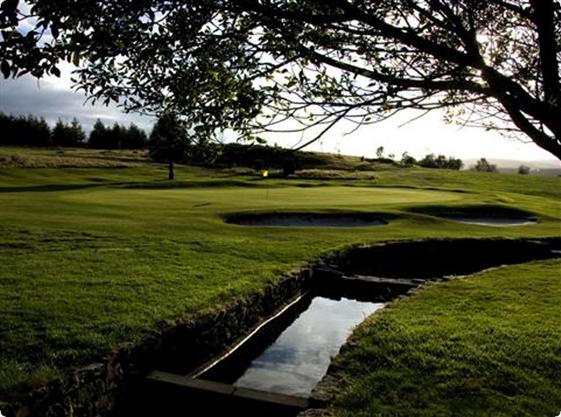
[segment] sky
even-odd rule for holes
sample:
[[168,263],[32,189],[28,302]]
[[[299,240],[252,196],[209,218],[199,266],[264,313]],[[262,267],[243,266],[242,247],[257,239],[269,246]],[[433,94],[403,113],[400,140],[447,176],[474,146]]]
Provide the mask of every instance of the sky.
[[[347,135],[355,126],[343,123],[337,126],[319,141],[309,146],[306,150],[329,152],[370,157],[375,157],[377,148],[383,145],[386,155],[393,154],[399,159],[404,151],[419,159],[428,153],[443,154],[464,159],[477,159],[484,157],[491,159],[503,159],[541,163],[553,167],[561,167],[558,160],[532,143],[525,143],[519,140],[503,137],[496,132],[445,124],[442,120],[442,113],[435,111],[418,120],[402,125],[406,122],[416,117],[416,113],[401,114],[387,121],[363,127],[351,134]],[[63,68],[61,78],[49,77],[39,80],[29,76],[8,80],[0,79],[0,112],[17,115],[32,115],[44,117],[49,123],[54,124],[59,118],[68,122],[75,116],[81,123],[88,132],[99,117],[105,124],[119,123],[128,125],[132,122],[149,132],[154,121],[151,118],[134,114],[126,114],[114,105],[109,106],[85,104],[86,97],[81,93],[73,92],[70,77],[71,67],[67,66]],[[302,139],[301,133],[270,134],[266,137],[269,143],[291,148]]]

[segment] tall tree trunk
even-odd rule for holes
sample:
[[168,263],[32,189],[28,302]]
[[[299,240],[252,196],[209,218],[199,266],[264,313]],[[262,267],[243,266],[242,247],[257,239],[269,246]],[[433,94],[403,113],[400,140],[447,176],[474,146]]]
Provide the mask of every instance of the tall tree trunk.
[[559,69],[559,63],[557,59],[557,51],[555,27],[555,5],[553,0],[531,0],[530,2],[533,9],[534,22],[537,26],[541,72],[543,77],[545,100],[549,104],[559,108],[561,99]]
[[172,160],[170,160],[168,166],[168,179],[169,181],[173,181],[175,177],[174,172],[174,164]]

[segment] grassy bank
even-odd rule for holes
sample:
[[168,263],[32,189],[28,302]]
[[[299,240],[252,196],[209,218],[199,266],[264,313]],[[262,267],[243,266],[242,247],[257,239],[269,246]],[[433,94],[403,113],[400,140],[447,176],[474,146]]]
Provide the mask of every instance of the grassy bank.
[[[5,166],[0,169],[0,387],[0,397],[6,393],[29,389],[99,357],[120,342],[137,340],[163,321],[224,303],[257,290],[286,271],[340,247],[383,240],[432,237],[559,236],[561,224],[559,179],[412,169],[383,169],[367,174],[375,179],[342,180],[271,179],[265,181],[254,175],[239,175],[232,171],[209,171],[201,168],[178,167],[176,184],[168,185],[164,166],[154,165],[136,155],[106,154],[101,166],[88,162],[99,157],[100,153],[73,155],[75,168],[60,168],[51,160],[30,166]],[[388,226],[357,228],[260,228],[224,224],[226,214],[269,210],[327,211],[338,210],[369,211],[392,214],[396,218]],[[482,204],[503,206],[529,211],[539,219],[538,225],[509,228],[464,225],[411,210],[420,207],[462,207]],[[8,149],[11,156],[51,158],[53,150],[30,156],[27,150]],[[116,162],[131,157],[124,165]]]
[[425,417],[448,416],[475,417],[510,417],[514,416],[541,417],[557,416],[561,408],[561,261],[546,261],[504,268],[475,275],[469,278],[433,285],[411,297],[398,301],[362,324],[353,336],[352,345],[338,360],[344,382],[334,413],[337,417]]

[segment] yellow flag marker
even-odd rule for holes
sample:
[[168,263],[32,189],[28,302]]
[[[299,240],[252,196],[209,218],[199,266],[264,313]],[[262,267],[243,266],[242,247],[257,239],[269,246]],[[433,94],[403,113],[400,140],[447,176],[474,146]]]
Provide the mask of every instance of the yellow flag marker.
[[266,178],[269,176],[269,172],[268,170],[264,170],[262,173],[263,177]]

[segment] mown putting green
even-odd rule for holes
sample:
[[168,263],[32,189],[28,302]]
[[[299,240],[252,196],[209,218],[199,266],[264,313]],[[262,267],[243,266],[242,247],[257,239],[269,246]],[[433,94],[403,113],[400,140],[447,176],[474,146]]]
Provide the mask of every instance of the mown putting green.
[[[343,246],[384,240],[432,237],[558,236],[561,225],[559,179],[443,172],[416,169],[375,172],[376,181],[344,181],[268,180],[194,168],[178,168],[178,184],[170,188],[164,181],[165,168],[146,163],[124,168],[0,168],[0,394],[29,389],[99,357],[120,342],[137,340],[160,322],[216,306],[256,290],[277,278],[281,273]],[[386,213],[394,217],[386,226],[358,228],[265,228],[231,225],[224,222],[225,215],[237,213],[304,210],[317,211],[356,211]],[[540,220],[536,225],[501,229],[453,223],[424,213],[413,213],[409,209],[422,206],[468,206],[477,204],[495,204],[529,211]],[[549,335],[542,342],[554,351],[558,340]],[[513,334],[504,335],[506,344],[518,331],[513,327]],[[441,353],[446,358],[447,350],[444,344]],[[549,311],[535,311],[538,316]],[[539,271],[540,265],[529,267]]]

